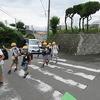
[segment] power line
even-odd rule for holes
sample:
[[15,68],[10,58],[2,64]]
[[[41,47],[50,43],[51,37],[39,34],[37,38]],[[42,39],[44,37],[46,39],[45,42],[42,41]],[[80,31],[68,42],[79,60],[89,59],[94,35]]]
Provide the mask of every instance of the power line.
[[0,6],[0,10],[9,16],[15,19],[17,17],[14,16],[10,13],[1,7]]
[[40,0],[42,7],[44,11],[46,17],[46,9],[45,8],[42,0]]

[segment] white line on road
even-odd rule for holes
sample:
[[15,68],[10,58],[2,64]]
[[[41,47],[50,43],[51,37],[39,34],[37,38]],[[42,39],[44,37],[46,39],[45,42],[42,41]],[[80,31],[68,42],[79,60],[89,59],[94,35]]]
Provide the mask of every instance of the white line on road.
[[87,68],[87,67],[76,65],[66,63],[58,62],[58,64],[63,65],[69,67],[71,67],[79,69],[83,69],[89,71],[95,72],[99,73],[100,71],[100,69]]
[[[38,82],[38,84],[34,86],[35,85],[31,85],[37,88],[36,89],[43,93],[48,93],[48,92],[52,93],[52,97],[50,97],[54,100],[61,100],[61,99],[63,95],[63,94],[58,91],[53,89],[54,88],[49,85],[43,82],[42,81],[31,77],[31,75],[28,75],[27,78],[32,80]],[[24,74],[24,72],[25,71],[22,70],[18,71],[18,75],[21,76],[25,75]],[[36,69],[37,69],[37,68],[36,67]]]
[[[21,97],[19,95],[18,96],[16,92],[13,88],[9,88],[8,86],[8,82],[6,80],[3,85],[3,86],[0,87],[0,95],[2,96],[3,93],[4,97],[0,97],[0,100],[21,100]],[[13,92],[11,91],[14,91],[12,95],[11,93],[10,95],[8,94]],[[10,98],[10,96],[11,96],[11,97]],[[13,97],[15,98],[12,98]]]
[[78,82],[76,82],[73,80],[69,79],[65,79],[50,72],[46,71],[40,69],[40,67],[33,65],[28,65],[35,70],[37,70],[45,75],[51,76],[55,79],[62,82],[71,86],[75,86],[81,89],[84,89],[88,86],[83,84],[82,84]]
[[[92,80],[96,77],[92,75],[88,75],[84,73],[80,72],[75,72],[71,69],[67,69],[66,71],[66,68],[57,66],[55,65],[48,64],[48,67],[52,68],[56,68],[60,69],[65,72],[75,75],[80,76],[87,79]],[[40,63],[44,63],[42,62],[37,62]]]
[[12,90],[12,88],[8,88],[8,83],[6,82],[4,82],[3,86],[0,87],[0,95],[3,93],[8,92]]
[[59,58],[56,60],[66,62],[66,59],[61,59]]

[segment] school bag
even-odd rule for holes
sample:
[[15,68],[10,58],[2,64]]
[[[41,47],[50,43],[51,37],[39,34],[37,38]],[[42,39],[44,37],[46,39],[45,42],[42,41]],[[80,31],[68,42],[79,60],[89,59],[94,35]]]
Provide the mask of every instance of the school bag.
[[6,49],[2,49],[2,51],[5,57],[3,60],[8,60],[9,58],[9,57],[8,53]]

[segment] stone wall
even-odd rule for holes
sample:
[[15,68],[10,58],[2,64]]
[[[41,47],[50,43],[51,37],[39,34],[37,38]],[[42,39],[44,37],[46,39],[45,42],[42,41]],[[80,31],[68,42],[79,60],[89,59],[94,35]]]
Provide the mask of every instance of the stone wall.
[[66,53],[68,54],[79,55],[94,54],[98,54],[100,51],[100,34],[56,34],[53,39],[52,41],[54,41],[58,44],[60,45],[60,52]]
[[75,54],[80,55],[92,54],[96,54],[100,53],[100,34],[80,34],[80,41],[77,48],[77,53]]
[[66,53],[69,54],[75,54],[77,51],[78,44],[80,39],[79,36],[80,35],[73,34],[69,35],[71,34],[56,34],[53,39],[52,41],[54,41],[58,44],[60,45],[60,52]]

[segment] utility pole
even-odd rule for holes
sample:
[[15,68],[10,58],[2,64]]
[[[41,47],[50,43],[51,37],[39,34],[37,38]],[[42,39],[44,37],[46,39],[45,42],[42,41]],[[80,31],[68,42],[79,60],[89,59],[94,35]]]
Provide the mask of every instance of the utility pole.
[[47,42],[49,39],[49,27],[50,15],[50,0],[48,2],[48,16],[47,29]]
[[7,24],[8,24],[6,19],[5,22],[7,28]]
[[17,21],[15,17],[15,27],[17,30],[17,24],[16,23]]

